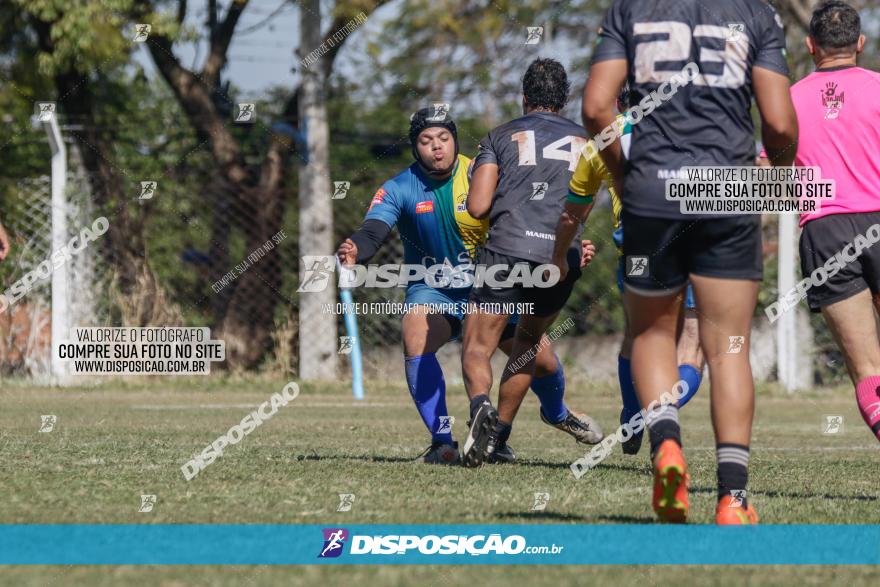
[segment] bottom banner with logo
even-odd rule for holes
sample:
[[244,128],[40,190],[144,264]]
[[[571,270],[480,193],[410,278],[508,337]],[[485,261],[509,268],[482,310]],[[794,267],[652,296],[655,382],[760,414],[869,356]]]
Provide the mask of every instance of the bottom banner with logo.
[[[802,525],[739,527],[631,525],[403,525],[140,525],[0,525],[0,564],[232,564],[236,565],[369,564],[482,564],[603,565],[670,564],[677,565],[754,564],[880,564],[880,525]],[[669,548],[670,544],[688,545],[684,548]]]

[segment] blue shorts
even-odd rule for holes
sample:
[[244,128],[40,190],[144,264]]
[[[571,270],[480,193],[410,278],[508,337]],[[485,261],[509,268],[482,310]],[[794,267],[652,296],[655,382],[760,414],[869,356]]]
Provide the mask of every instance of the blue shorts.
[[[621,221],[618,227],[613,233],[613,240],[620,253],[617,275],[617,285],[620,292],[623,293],[624,289],[625,259],[622,253],[623,241],[623,226]],[[692,286],[689,282],[687,285],[685,299],[685,308],[689,310],[696,309],[695,300]]]
[[[470,296],[471,288],[454,288],[444,289],[434,288],[422,282],[418,282],[410,285],[407,289],[405,299],[406,305],[429,305],[435,307],[449,323],[452,329],[451,341],[460,339],[462,330],[462,324],[465,318],[465,310]],[[512,336],[519,319],[518,314],[513,314],[510,319],[501,339],[503,341]]]

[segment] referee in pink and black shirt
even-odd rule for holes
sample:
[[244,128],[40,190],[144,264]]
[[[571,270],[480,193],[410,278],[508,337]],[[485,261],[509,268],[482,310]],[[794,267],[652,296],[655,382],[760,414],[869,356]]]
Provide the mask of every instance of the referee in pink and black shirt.
[[822,203],[819,212],[801,215],[800,256],[803,276],[809,276],[839,254],[840,269],[819,285],[816,279],[806,295],[811,310],[823,314],[843,354],[855,389],[860,412],[876,437],[880,440],[880,340],[875,313],[880,307],[880,244],[875,244],[880,237],[880,80],[880,74],[857,66],[857,57],[863,50],[865,43],[858,12],[844,1],[825,2],[813,13],[807,45],[817,70],[790,88],[801,131],[795,165],[820,167],[823,178],[836,180],[836,199]]

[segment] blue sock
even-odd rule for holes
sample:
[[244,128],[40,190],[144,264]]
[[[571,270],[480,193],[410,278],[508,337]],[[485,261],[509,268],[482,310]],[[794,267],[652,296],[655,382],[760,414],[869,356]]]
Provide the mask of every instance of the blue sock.
[[569,413],[564,403],[564,397],[565,379],[563,369],[558,357],[556,357],[557,365],[557,370],[553,373],[540,378],[534,376],[531,386],[532,391],[537,395],[541,405],[541,410],[546,418],[553,423],[558,423],[563,421]]
[[445,399],[445,381],[441,367],[434,353],[417,356],[405,358],[405,368],[408,387],[421,417],[432,436],[432,442],[452,443],[451,427],[447,426],[445,432],[438,432],[443,424],[441,416],[445,419],[448,415]]
[[631,370],[631,360],[618,355],[618,376],[621,394],[625,415],[627,420],[641,410],[641,406],[635,388]]
[[686,382],[688,386],[688,391],[679,401],[679,408],[684,407],[694,396],[696,394],[701,382],[701,371],[689,364],[683,364],[678,367],[680,379]]

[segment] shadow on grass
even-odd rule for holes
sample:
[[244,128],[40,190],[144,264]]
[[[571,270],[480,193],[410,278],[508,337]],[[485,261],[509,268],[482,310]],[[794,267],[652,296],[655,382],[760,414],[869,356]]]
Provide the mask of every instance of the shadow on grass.
[[[600,470],[612,470],[635,473],[651,476],[651,468],[647,465],[641,466],[631,465],[607,464],[603,463],[594,468]],[[570,462],[552,462],[536,460],[522,460],[517,462],[514,466],[520,466],[541,467],[555,469],[561,469],[570,470]],[[589,470],[585,472],[584,477],[589,476]]]
[[[751,491],[749,492],[757,497],[764,497],[788,499],[821,499],[851,501],[864,501],[871,502],[880,501],[880,497],[876,496],[862,495],[838,495],[826,493],[810,493],[800,492],[778,491],[769,490],[771,491]],[[690,487],[688,493],[695,494],[717,494],[717,488],[701,487]]]
[[834,500],[857,501],[869,501],[871,502],[880,501],[880,497],[876,496],[862,495],[837,495],[825,493],[809,493],[778,491],[762,491],[753,493],[757,496],[776,498],[793,499],[804,499],[813,498]]
[[528,511],[526,512],[502,512],[495,514],[497,517],[509,519],[517,519],[525,521],[529,520],[538,521],[566,521],[583,522],[589,520],[589,517],[579,515],[544,511]]
[[353,460],[365,462],[398,463],[416,463],[415,457],[396,457],[386,456],[364,455],[328,454],[329,455],[313,454],[306,455],[295,455],[291,457],[291,461],[295,462],[308,461],[324,461],[347,460]]
[[657,518],[650,516],[640,516],[618,515],[600,515],[595,518],[601,521],[617,523],[642,524],[648,524],[657,523]]
[[[416,463],[416,457],[369,455],[347,455],[342,453],[330,454],[311,453],[313,454],[295,455],[291,457],[291,461],[319,461],[352,460],[366,462],[395,463]],[[569,461],[555,462],[536,460],[520,460],[513,464],[499,464],[500,467],[531,467],[561,470],[570,470],[570,465]],[[649,476],[653,473],[648,465],[639,466],[633,465],[607,464],[599,464],[595,469],[602,470],[613,470],[625,472],[636,473],[642,476]]]

